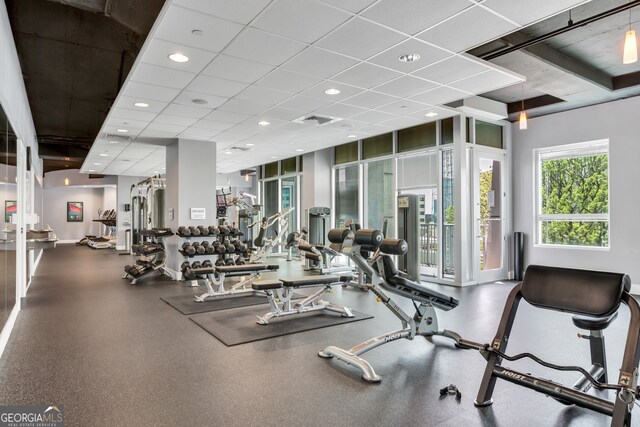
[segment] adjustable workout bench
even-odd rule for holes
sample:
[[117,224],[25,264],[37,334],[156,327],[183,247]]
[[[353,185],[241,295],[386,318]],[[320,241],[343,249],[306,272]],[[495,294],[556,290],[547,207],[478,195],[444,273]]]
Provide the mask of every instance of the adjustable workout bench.
[[325,247],[324,245],[318,244],[300,243],[297,248],[304,252],[304,256],[307,261],[307,270],[314,270],[319,272],[322,274],[341,274],[339,273],[349,274],[353,273],[354,269],[352,266],[333,266],[333,259],[341,254],[338,251],[331,247]]
[[[278,271],[279,265],[255,264],[247,264],[243,265],[217,266],[204,268],[192,269],[193,274],[199,274],[206,275],[208,279],[206,283],[208,292],[194,298],[198,302],[204,302],[209,298],[213,298],[225,295],[229,295],[245,293],[254,293],[253,289],[248,286],[254,281],[260,278],[262,273],[274,271]],[[240,276],[250,276],[225,290],[224,281],[226,277],[237,277]]]
[[[341,252],[349,257],[371,280],[363,285],[374,293],[377,297],[402,322],[402,329],[384,334],[370,339],[347,350],[333,346],[329,346],[319,353],[319,357],[328,358],[334,357],[358,368],[362,371],[364,380],[370,382],[379,382],[381,378],[367,361],[359,356],[364,353],[384,344],[400,339],[413,340],[416,335],[430,336],[437,335],[444,335],[444,331],[439,331],[435,308],[447,311],[457,307],[458,301],[451,297],[435,291],[401,276],[389,255],[404,255],[409,247],[404,240],[384,239],[381,230],[363,229],[354,232],[348,229],[334,229],[329,232],[328,237],[331,243],[341,243]],[[382,289],[413,300],[416,313],[412,316],[403,311]],[[362,256],[362,250],[375,252],[369,261]]]
[[[481,344],[462,339],[457,333],[445,331],[446,335],[455,340],[461,348],[477,349],[488,361],[475,403],[479,407],[491,405],[495,385],[498,378],[550,396],[565,404],[574,404],[612,417],[611,427],[631,426],[631,411],[638,396],[638,367],[640,359],[640,307],[634,298],[629,294],[631,281],[627,275],[622,274],[531,265],[527,268],[523,282],[517,285],[509,294],[497,332],[492,344]],[[592,367],[588,370],[575,366],[558,366],[542,360],[528,352],[512,356],[504,354],[521,298],[537,308],[564,312],[574,314],[573,323],[580,328],[592,331],[590,336]],[[622,302],[629,308],[631,316],[618,383],[608,384],[602,331],[614,320]],[[582,376],[573,386],[567,386],[502,366],[502,359],[513,361],[528,357],[545,367],[557,370],[581,372]],[[591,386],[600,390],[616,390],[615,402],[585,393]]]
[[[253,290],[260,291],[264,291],[267,295],[269,303],[271,307],[271,311],[262,316],[258,316],[257,324],[266,325],[273,317],[283,317],[312,311],[325,310],[342,314],[343,317],[354,317],[350,308],[336,305],[320,299],[325,294],[331,291],[332,286],[345,283],[351,280],[351,276],[336,277],[338,276],[308,276],[294,279],[265,280],[254,282],[252,285]],[[291,299],[293,294],[293,290],[297,288],[317,287],[322,285],[322,289],[299,301],[292,305]]]

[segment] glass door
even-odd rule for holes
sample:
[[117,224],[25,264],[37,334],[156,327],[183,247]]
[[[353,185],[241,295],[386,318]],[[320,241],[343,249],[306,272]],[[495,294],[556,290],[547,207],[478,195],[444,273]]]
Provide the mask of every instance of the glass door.
[[474,157],[474,230],[475,235],[474,246],[475,279],[479,284],[506,278],[506,269],[504,264],[505,244],[504,203],[505,205],[504,172],[505,156],[501,153],[493,153],[476,150]]

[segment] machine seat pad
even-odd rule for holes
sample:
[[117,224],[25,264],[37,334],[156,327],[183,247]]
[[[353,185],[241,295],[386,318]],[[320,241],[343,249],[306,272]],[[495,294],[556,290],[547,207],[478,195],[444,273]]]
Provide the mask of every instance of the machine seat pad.
[[275,279],[276,280],[273,279],[269,280],[262,280],[256,281],[252,283],[252,289],[261,291],[268,290],[278,289],[282,288],[283,283],[279,280]]
[[305,252],[304,256],[306,259],[310,259],[316,261],[320,261],[322,257],[320,254],[317,254],[309,252]]
[[531,304],[538,307],[592,317],[608,317],[617,311],[621,302],[623,292],[629,292],[631,284],[630,278],[625,274],[534,265],[530,265],[526,270],[521,287],[521,293],[524,299]]
[[312,276],[307,276],[296,278],[280,279],[285,287],[309,287],[327,285],[332,283],[343,282],[348,282],[352,278],[349,276],[345,276],[337,277],[339,276],[319,275]]
[[279,266],[278,265],[256,264],[243,264],[245,265],[216,266],[216,272],[221,273],[233,273],[248,272],[246,273],[254,272],[270,270],[278,270]]
[[581,329],[593,331],[596,331],[605,329],[617,318],[618,312],[616,312],[610,316],[602,317],[594,317],[578,315],[574,315],[572,319],[575,326]]
[[455,307],[459,305],[459,301],[454,298],[426,287],[418,283],[412,281],[402,276],[397,275],[385,279],[392,285],[405,287],[412,291],[417,293],[422,298],[431,300],[436,299],[448,306]]

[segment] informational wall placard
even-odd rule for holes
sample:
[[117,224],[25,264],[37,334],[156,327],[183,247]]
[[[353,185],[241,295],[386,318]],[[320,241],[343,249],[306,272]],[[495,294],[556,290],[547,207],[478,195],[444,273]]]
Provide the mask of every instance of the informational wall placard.
[[190,219],[193,220],[202,220],[206,219],[206,208],[191,208],[190,211]]

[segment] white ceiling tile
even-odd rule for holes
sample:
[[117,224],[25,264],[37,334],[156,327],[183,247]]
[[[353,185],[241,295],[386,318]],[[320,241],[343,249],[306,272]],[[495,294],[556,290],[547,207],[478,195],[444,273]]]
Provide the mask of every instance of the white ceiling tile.
[[[209,64],[216,54],[211,52],[158,39],[152,39],[145,48],[143,62],[146,63],[188,72],[199,73]],[[170,60],[168,56],[173,53],[181,53],[190,59],[186,62],[180,63]]]
[[[458,115],[459,113],[445,108],[432,106],[422,110],[414,112],[408,116],[411,117],[428,122],[439,120],[450,117]],[[431,117],[427,117],[424,115],[428,113],[437,113],[437,116]]]
[[282,66],[283,68],[299,72],[305,74],[322,78],[328,78],[358,63],[358,60],[311,46],[304,50]]
[[421,79],[407,75],[381,85],[374,87],[376,91],[403,98],[410,97],[420,93],[434,88],[438,86],[437,84]]
[[191,127],[178,134],[178,138],[192,139],[201,140],[207,140],[219,133],[219,131],[197,128],[193,128]]
[[[233,132],[235,131],[251,133],[252,135],[263,132],[267,133],[272,131],[279,126],[286,123],[287,121],[270,118],[269,117],[267,121],[267,117],[262,115],[258,115],[255,117],[253,117],[229,130]],[[264,126],[259,124],[259,122],[264,120],[269,122],[271,124]]]
[[472,3],[466,0],[449,0],[445,1],[439,0],[381,0],[362,14],[365,17],[410,35],[413,35],[432,26],[461,11],[472,6]]
[[331,101],[323,100],[302,95],[298,95],[285,101],[279,105],[280,107],[287,108],[309,112],[313,111],[331,104]]
[[203,119],[201,119],[192,125],[191,128],[195,128],[211,130],[216,131],[222,131],[226,130],[230,128],[235,124],[231,123],[228,123]]
[[270,65],[251,61],[222,54],[219,54],[202,72],[202,74],[223,79],[236,81],[246,83],[252,83],[269,73],[274,67]]
[[[516,30],[518,27],[509,22],[478,6],[474,6],[449,20],[445,21],[438,25],[418,35],[417,37],[428,42],[449,50],[453,52],[462,52]],[[461,31],[461,29],[469,29],[473,27],[473,31]],[[477,24],[482,22],[482,26]]]
[[271,0],[244,0],[240,1],[218,0],[174,0],[174,3],[207,14],[216,16],[246,25],[252,20],[269,4]]
[[464,56],[456,55],[437,63],[414,72],[413,75],[427,79],[441,84],[445,84],[481,73],[490,69],[488,67],[474,60],[468,59]]
[[[228,100],[228,98],[212,95],[206,94],[199,92],[183,91],[174,99],[173,104],[179,104],[183,105],[196,107],[201,108],[207,108],[212,109],[217,107],[222,104]],[[206,104],[194,103],[193,100],[201,100],[206,101]]]
[[269,121],[272,119],[276,119],[285,121],[289,121],[298,118],[302,116],[307,112],[303,111],[279,107],[274,107],[260,114],[260,117],[262,117]]
[[346,55],[364,60],[404,40],[406,37],[398,33],[385,28],[381,26],[358,17],[355,17],[339,28],[315,43],[316,46]]
[[205,119],[215,121],[226,123],[231,123],[235,124],[240,123],[244,121],[254,114],[245,114],[241,113],[224,111],[217,109],[206,116],[205,115]]
[[251,25],[257,28],[307,43],[312,43],[320,38],[352,16],[351,14],[312,0],[274,0],[268,7]]
[[113,107],[109,112],[110,118],[114,118],[129,119],[143,121],[151,121],[158,114],[155,112],[150,112],[145,109],[138,109],[136,110]]
[[317,114],[343,118],[347,118],[363,112],[367,111],[367,109],[350,105],[339,103],[335,103],[323,108],[316,111]]
[[[156,129],[150,129],[148,126],[144,131],[140,133],[140,137],[153,138],[172,138],[177,135],[179,131],[160,130]],[[181,128],[180,131],[184,129],[185,128]]]
[[471,94],[452,88],[443,86],[415,96],[410,99],[427,104],[434,105],[439,105],[466,98],[472,95]]
[[135,120],[131,118],[124,118],[118,117],[111,115],[107,121],[108,125],[118,128],[133,129],[144,129],[148,122],[147,120]]
[[235,98],[241,100],[255,102],[253,103],[269,106],[273,106],[293,96],[293,93],[283,91],[260,86],[253,85],[238,94]]
[[403,99],[396,102],[378,108],[378,110],[389,113],[403,116],[408,115],[421,110],[425,108],[424,104],[416,102],[407,99]]
[[188,72],[187,72],[144,63],[139,63],[136,67],[131,77],[131,81],[172,88],[181,89],[185,87],[197,74]]
[[351,119],[363,122],[367,122],[369,124],[375,124],[397,117],[396,115],[391,114],[380,111],[372,110],[351,117]]
[[[186,9],[173,4],[169,8],[154,35],[157,38],[213,52],[219,52],[232,40],[238,35],[243,28],[241,25],[208,15],[203,14],[197,11]],[[191,32],[194,30],[200,30],[202,34],[198,35]]]
[[388,126],[384,126],[379,124],[377,125],[372,125],[363,127],[358,131],[369,134],[370,136],[374,136],[386,133],[392,130],[394,130]]
[[243,114],[253,115],[263,111],[267,109],[264,104],[258,104],[254,102],[240,100],[238,99],[231,99],[217,109],[224,111]]
[[279,67],[261,79],[257,83],[258,85],[290,92],[297,93],[302,91],[316,84],[320,83],[322,79],[296,72],[287,70]]
[[285,38],[256,29],[247,26],[230,45],[223,52],[229,55],[276,66],[280,65],[304,49],[307,45],[303,43]]
[[[149,100],[168,102],[174,99],[180,91],[179,89],[163,87],[132,81],[128,81],[125,86],[121,91],[122,95],[132,98],[136,98],[134,102],[140,100],[144,101]],[[152,103],[149,107],[153,107]]]
[[199,119],[203,117],[213,111],[212,109],[208,108],[202,108],[179,104],[173,104],[168,105],[160,116],[171,115]]
[[166,114],[162,113],[163,114],[159,114],[149,126],[150,129],[152,124],[161,124],[182,126],[185,128],[190,126],[198,120],[198,118],[179,116]]
[[401,129],[418,125],[426,122],[426,117],[425,120],[421,120],[410,117],[398,117],[380,123],[383,125],[388,126],[394,129]]
[[[451,56],[449,52],[443,50],[416,39],[409,39],[390,49],[368,60],[370,62],[405,73],[409,73],[430,64]],[[405,54],[416,54],[420,55],[420,60],[412,62],[400,62],[399,57]]]
[[348,99],[344,101],[344,103],[364,108],[373,109],[394,102],[398,100],[398,98],[389,95],[371,91],[367,91]]
[[549,0],[536,2],[535,7],[531,7],[531,2],[526,0],[485,0],[482,5],[489,8],[505,17],[525,26],[542,19],[566,10],[585,2],[585,0]]
[[129,131],[126,133],[120,133],[116,130],[125,127],[123,126],[115,126],[108,123],[103,124],[103,131],[109,133],[120,136],[123,136],[131,138],[135,137],[144,129],[140,128],[134,128],[127,126],[124,128]]
[[229,98],[234,96],[249,86],[248,84],[231,81],[203,75],[199,75],[186,87],[187,91],[206,94]]
[[324,3],[332,5],[354,13],[357,13],[361,11],[371,4],[377,0],[320,0]]
[[[337,102],[344,99],[355,95],[362,92],[364,89],[330,80],[326,80],[321,83],[302,92],[303,95],[310,96],[329,101]],[[327,95],[324,91],[328,89],[336,89],[340,91],[340,93],[336,95]]]
[[402,76],[404,74],[375,65],[364,62],[337,75],[331,79],[339,82],[368,89]]
[[457,89],[476,94],[482,93],[519,83],[523,81],[523,80],[515,76],[496,70],[491,70],[486,72],[451,83],[449,86]]

